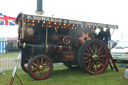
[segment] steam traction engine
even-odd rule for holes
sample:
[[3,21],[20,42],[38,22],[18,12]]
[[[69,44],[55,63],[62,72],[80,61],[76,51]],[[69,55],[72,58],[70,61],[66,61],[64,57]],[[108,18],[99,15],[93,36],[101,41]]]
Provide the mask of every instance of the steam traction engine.
[[19,28],[18,29],[18,35],[19,33],[18,40],[18,45],[21,50],[22,57],[21,58],[21,66],[24,71],[30,74],[30,76],[37,80],[46,79],[51,74],[53,67],[53,63],[57,63],[61,62],[70,69],[80,68],[81,69],[85,72],[87,72],[91,74],[99,74],[104,72],[108,66],[110,53],[109,52],[107,45],[107,41],[103,40],[101,40],[98,36],[95,31],[100,28],[100,30],[105,28],[110,29],[116,29],[119,27],[115,25],[110,25],[97,23],[85,22],[73,20],[62,19],[49,17],[39,16],[29,15],[23,14],[19,14],[17,18],[16,22]]

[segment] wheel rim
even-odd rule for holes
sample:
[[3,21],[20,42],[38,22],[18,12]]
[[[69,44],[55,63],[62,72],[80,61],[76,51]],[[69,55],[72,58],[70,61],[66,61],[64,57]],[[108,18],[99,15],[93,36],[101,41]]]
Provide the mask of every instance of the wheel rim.
[[52,63],[50,59],[48,57],[44,56],[38,56],[33,59],[31,61],[29,65],[29,72],[32,77],[37,80],[41,80],[47,78],[50,74],[52,70]]
[[23,70],[27,73],[28,73],[28,69],[27,66],[28,68],[28,63],[30,59],[31,55],[27,54],[22,54],[21,66]]
[[105,71],[108,65],[109,58],[108,53],[108,51],[105,45],[100,41],[93,41],[93,42],[87,45],[83,50],[82,57],[83,55],[83,61],[84,67],[89,73],[94,74],[99,74]]

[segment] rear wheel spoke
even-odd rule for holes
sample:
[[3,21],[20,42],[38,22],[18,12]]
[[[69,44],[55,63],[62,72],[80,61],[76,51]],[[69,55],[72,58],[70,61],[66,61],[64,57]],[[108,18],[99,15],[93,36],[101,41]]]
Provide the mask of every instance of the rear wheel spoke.
[[94,61],[92,61],[91,66],[90,64],[89,71],[94,65]]
[[85,57],[82,59],[86,60],[84,59],[89,59],[89,57]]
[[97,43],[95,46],[95,54],[97,51]]
[[95,66],[95,72],[97,72],[97,66]]
[[93,51],[95,51],[95,47],[96,47],[94,43],[93,45]]
[[98,53],[97,54],[98,56],[104,51],[102,50]]
[[91,61],[90,61],[87,68],[89,69],[90,65],[91,65]]
[[83,63],[87,63],[93,59],[90,59],[86,61]]
[[92,55],[88,53],[84,53],[84,55],[92,56]]
[[104,61],[104,59],[97,58],[97,60]]
[[91,49],[89,45],[89,49],[90,49],[92,53],[94,53],[92,49],[92,47]]
[[108,55],[100,55],[97,57],[106,57]]
[[95,71],[97,71],[98,67],[97,61],[95,59]]
[[98,61],[96,62],[98,63],[103,66],[104,66],[104,64]]
[[100,51],[103,47],[100,47],[97,51],[96,53]]
[[88,48],[85,49],[88,51],[86,52],[91,53],[88,49]]

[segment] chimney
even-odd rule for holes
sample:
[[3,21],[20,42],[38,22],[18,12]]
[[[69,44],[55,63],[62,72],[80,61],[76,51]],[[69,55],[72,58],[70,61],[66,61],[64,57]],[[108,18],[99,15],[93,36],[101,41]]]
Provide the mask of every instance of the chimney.
[[39,15],[41,15],[45,12],[42,10],[42,4],[43,4],[42,0],[37,0],[37,9],[35,13]]

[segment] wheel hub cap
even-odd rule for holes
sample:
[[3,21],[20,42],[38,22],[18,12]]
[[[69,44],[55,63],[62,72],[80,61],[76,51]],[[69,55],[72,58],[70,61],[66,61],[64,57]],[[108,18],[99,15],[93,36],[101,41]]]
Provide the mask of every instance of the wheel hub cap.
[[43,66],[41,64],[39,67],[39,70],[42,70],[43,68]]
[[91,57],[96,58],[99,56],[95,54]]

